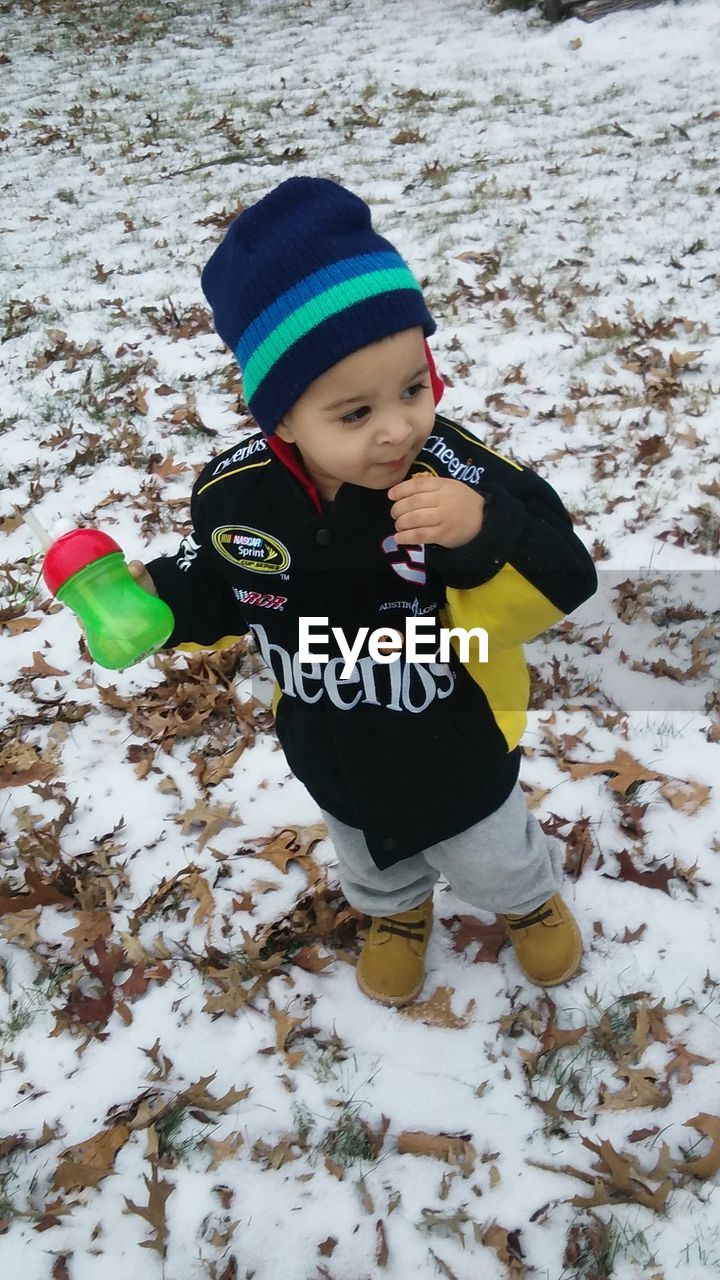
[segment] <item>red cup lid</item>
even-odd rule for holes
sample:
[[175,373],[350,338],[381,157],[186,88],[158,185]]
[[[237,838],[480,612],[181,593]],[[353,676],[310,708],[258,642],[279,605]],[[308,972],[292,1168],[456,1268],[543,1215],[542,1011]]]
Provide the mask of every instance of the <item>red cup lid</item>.
[[44,581],[54,596],[73,575],[93,562],[110,554],[123,551],[118,543],[106,533],[95,529],[75,529],[64,534],[53,543],[45,555],[42,570]]

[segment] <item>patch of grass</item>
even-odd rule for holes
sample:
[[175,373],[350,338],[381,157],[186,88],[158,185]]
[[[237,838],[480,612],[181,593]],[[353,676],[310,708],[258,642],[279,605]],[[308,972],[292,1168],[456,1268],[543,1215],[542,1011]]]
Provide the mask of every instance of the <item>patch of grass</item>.
[[0,1231],[7,1229],[8,1223],[20,1213],[13,1197],[12,1185],[17,1181],[17,1175],[13,1167],[0,1171]]
[[611,1280],[616,1274],[617,1263],[625,1260],[644,1268],[655,1264],[648,1242],[646,1232],[635,1223],[621,1221],[614,1214],[605,1219],[592,1212],[585,1212],[580,1214],[570,1226],[567,1238],[563,1271],[557,1280]]
[[363,1161],[369,1162],[375,1159],[371,1138],[366,1125],[360,1118],[359,1113],[362,1104],[347,1103],[342,1106],[339,1117],[328,1131],[317,1149],[337,1163],[347,1167]]
[[306,1146],[308,1138],[315,1127],[316,1121],[312,1113],[306,1104],[294,1102],[292,1108],[295,1132],[301,1145]]
[[197,1149],[209,1130],[210,1125],[181,1137],[181,1134],[189,1115],[189,1109],[183,1104],[179,1104],[156,1122],[155,1127],[158,1139],[158,1153],[161,1158],[169,1159],[176,1164],[186,1161],[190,1154]]
[[0,567],[0,599],[5,606],[24,607],[30,604],[37,596],[41,573],[43,553],[39,551],[30,555],[11,568],[7,566]]
[[693,1266],[698,1263],[705,1267],[720,1273],[720,1228],[715,1228],[709,1233],[699,1227],[693,1240],[689,1241],[681,1251],[678,1260],[678,1264],[683,1263],[689,1266]]

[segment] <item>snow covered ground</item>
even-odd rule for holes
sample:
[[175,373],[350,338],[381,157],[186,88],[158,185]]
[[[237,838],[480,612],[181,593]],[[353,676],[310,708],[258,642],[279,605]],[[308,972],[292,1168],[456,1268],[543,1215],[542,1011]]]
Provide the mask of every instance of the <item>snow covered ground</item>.
[[[8,1280],[201,1280],[367,1280],[371,1277],[705,1278],[720,1269],[720,954],[719,680],[720,372],[717,242],[720,16],[715,0],[696,0],[551,28],[533,13],[492,13],[478,0],[309,0],[305,3],[28,0],[2,4],[0,387],[2,707],[0,828],[0,1262]],[[316,807],[287,771],[262,704],[269,691],[252,653],[162,657],[115,676],[87,660],[71,613],[54,606],[38,583],[39,556],[20,514],[31,507],[49,529],[62,520],[101,525],[133,556],[149,558],[176,546],[195,469],[247,427],[236,368],[210,327],[198,275],[229,219],[280,180],[301,173],[334,177],[361,194],[422,281],[439,329],[431,343],[448,386],[441,409],[547,477],[564,498],[601,571],[599,596],[528,649],[536,680],[522,779],[538,818],[567,845],[568,894],[587,943],[583,973],[549,997],[526,983],[494,926],[440,889],[423,999],[404,1013],[371,1006],[353,983],[360,921],[342,902]]]

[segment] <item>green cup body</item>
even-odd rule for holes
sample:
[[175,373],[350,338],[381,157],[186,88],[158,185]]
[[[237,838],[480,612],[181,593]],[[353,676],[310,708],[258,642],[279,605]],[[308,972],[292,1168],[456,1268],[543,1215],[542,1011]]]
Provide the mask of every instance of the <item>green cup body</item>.
[[88,649],[94,661],[106,668],[116,670],[125,669],[162,646],[173,630],[174,620],[171,610],[164,602],[144,591],[134,580],[121,553],[113,553],[101,557],[74,574],[57,592],[57,598],[70,607],[84,625]]

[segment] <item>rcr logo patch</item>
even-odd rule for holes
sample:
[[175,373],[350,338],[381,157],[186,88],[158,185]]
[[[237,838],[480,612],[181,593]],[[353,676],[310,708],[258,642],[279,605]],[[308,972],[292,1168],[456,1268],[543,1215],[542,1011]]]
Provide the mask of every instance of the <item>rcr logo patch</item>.
[[222,526],[215,529],[212,534],[212,544],[218,553],[233,564],[242,569],[261,574],[276,574],[284,572],[290,565],[290,555],[287,549],[279,540],[251,527],[243,526]]

